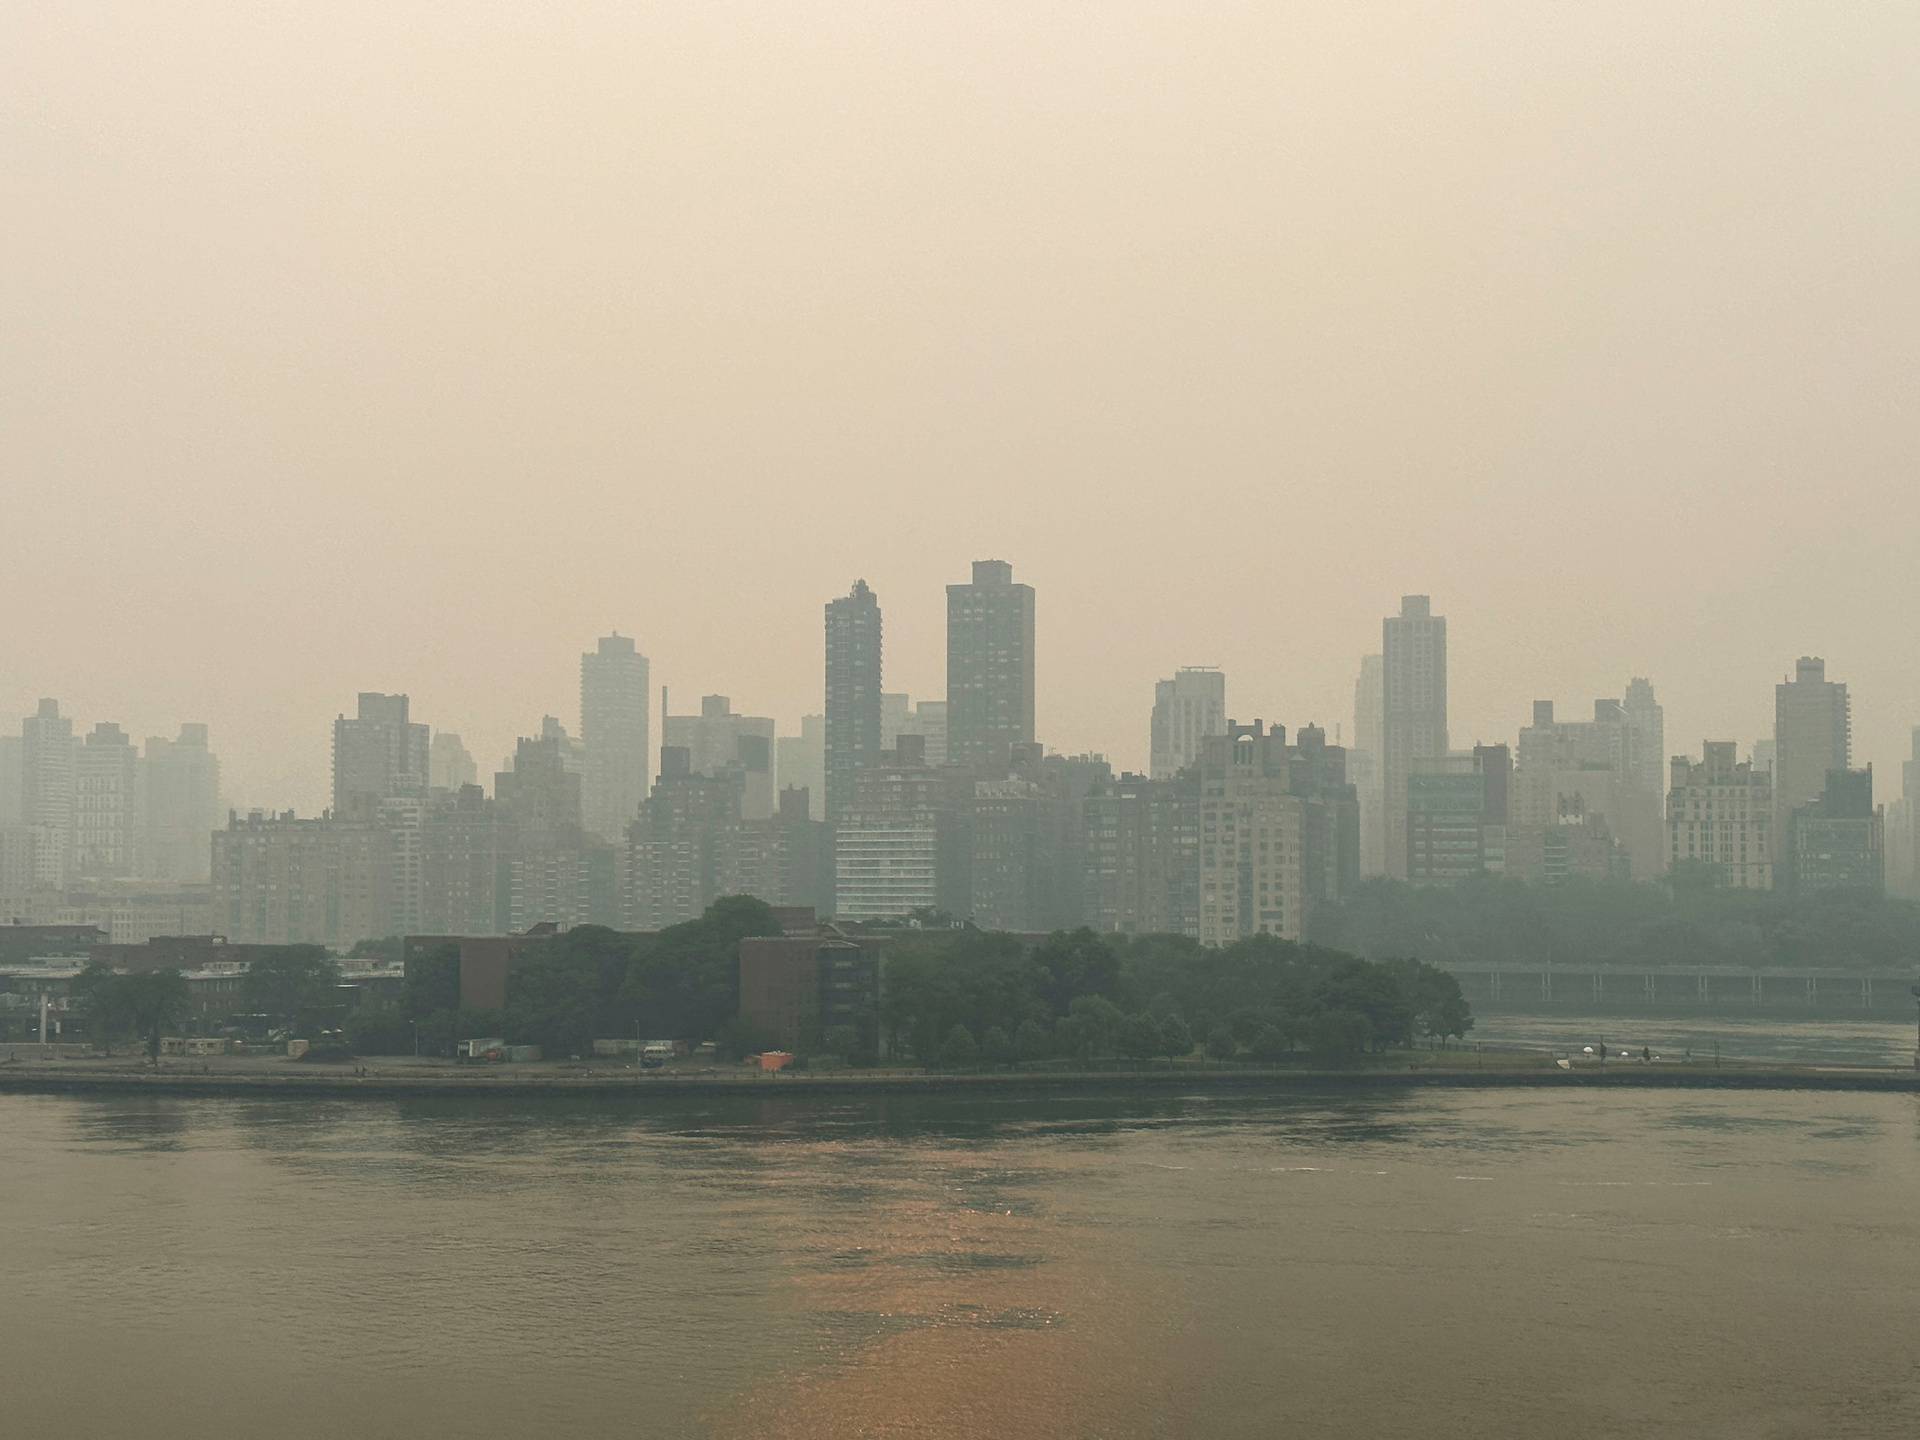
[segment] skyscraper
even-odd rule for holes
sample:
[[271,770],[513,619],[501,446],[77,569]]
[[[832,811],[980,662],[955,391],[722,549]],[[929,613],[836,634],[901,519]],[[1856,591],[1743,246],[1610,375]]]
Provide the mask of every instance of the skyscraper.
[[1908,899],[1920,899],[1920,727],[1914,727],[1911,739],[1911,757],[1902,762],[1902,797],[1887,807],[1885,832],[1886,880],[1889,893]]
[[143,811],[144,798],[139,753],[119,725],[100,721],[74,753],[74,824],[72,874],[97,879],[129,878],[142,873]]
[[1384,758],[1384,661],[1381,655],[1364,656],[1355,688],[1354,742],[1348,753],[1348,774],[1356,789],[1360,809],[1361,873],[1367,877],[1387,873],[1383,774]]
[[1407,838],[1408,783],[1414,761],[1448,754],[1446,620],[1431,613],[1429,596],[1403,596],[1401,613],[1383,621],[1382,724],[1385,856],[1388,874],[1405,879],[1408,873]]
[[478,784],[469,783],[454,789],[436,787],[424,805],[421,821],[419,931],[432,935],[482,935],[499,933],[508,922],[500,913],[500,874],[502,857],[511,857],[511,830],[497,801],[488,798]]
[[391,870],[388,833],[377,823],[334,819],[297,819],[290,813],[271,817],[255,810],[246,818],[235,817],[210,840],[214,928],[232,943],[349,945],[387,933],[391,912],[388,889]]
[[912,716],[912,702],[909,694],[900,692],[884,692],[882,696],[881,741],[882,749],[892,749],[900,734],[909,729]]
[[848,595],[831,601],[825,607],[825,721],[824,754],[827,820],[836,822],[852,802],[858,771],[877,762],[882,749],[882,613],[876,597],[863,579],[856,581]]
[[209,878],[211,836],[221,823],[219,759],[210,751],[207,725],[198,723],[181,724],[177,738],[149,737],[145,744],[145,786],[146,866],[151,879],[199,883]]
[[1658,703],[1653,685],[1647,678],[1635,677],[1628,684],[1623,703],[1630,739],[1629,763],[1630,783],[1638,792],[1663,795],[1669,782],[1669,758],[1665,753],[1664,728],[1664,708]]
[[1476,745],[1470,752],[1414,759],[1408,779],[1407,877],[1415,886],[1457,885],[1489,873],[1507,870],[1512,756],[1506,744]]
[[[1658,701],[1651,681],[1637,676],[1629,681],[1623,704],[1629,734],[1628,775],[1636,826],[1642,827],[1622,836],[1633,856],[1636,878],[1653,878],[1666,872],[1669,847],[1663,819],[1669,776],[1669,757],[1665,754],[1664,709]],[[1649,852],[1654,858],[1654,869],[1643,872],[1642,855]]]
[[1850,702],[1846,684],[1826,680],[1823,658],[1799,657],[1794,679],[1776,685],[1773,840],[1772,852],[1778,865],[1791,859],[1787,839],[1794,809],[1819,801],[1826,793],[1828,773],[1850,768]]
[[1666,808],[1671,866],[1709,867],[1716,884],[1732,889],[1767,890],[1774,884],[1772,778],[1769,772],[1748,762],[1737,762],[1735,741],[1705,741],[1701,762],[1677,755],[1670,761],[1670,785]]
[[1201,774],[1197,766],[1167,781],[1128,774],[1096,787],[1085,802],[1084,921],[1098,931],[1151,934],[1176,934],[1198,939],[1200,923]]
[[650,673],[648,657],[638,652],[633,639],[615,634],[599,638],[596,651],[581,655],[581,741],[584,751],[582,802],[584,828],[606,840],[624,841],[625,827],[633,821],[648,790],[652,762],[649,731]]
[[1304,726],[1294,745],[1288,745],[1284,726],[1263,727],[1257,719],[1250,727],[1230,724],[1224,734],[1207,739],[1200,758],[1199,937],[1204,944],[1223,945],[1261,933],[1298,940],[1314,905],[1338,899],[1358,879],[1358,807],[1353,788],[1346,780],[1344,749],[1327,745],[1323,730]]
[[1205,738],[1227,733],[1225,674],[1213,667],[1182,667],[1169,679],[1156,682],[1150,734],[1150,777],[1157,780],[1169,779],[1199,759]]
[[826,811],[825,785],[824,714],[802,716],[799,736],[778,736],[775,743],[776,757],[776,782],[782,792],[789,789],[806,790],[808,797],[807,815],[812,820],[824,820]]
[[581,829],[581,776],[569,762],[565,731],[556,725],[537,737],[520,737],[509,768],[495,774],[495,795],[503,811],[519,826],[524,836],[543,838]]
[[35,888],[63,889],[68,878],[74,815],[76,743],[71,719],[60,714],[57,700],[41,699],[33,716],[27,717],[22,726],[22,816],[30,835],[32,877]]
[[947,764],[948,709],[946,701],[920,701],[915,705],[910,723],[902,733],[919,736],[924,739],[926,764],[938,768]]
[[966,900],[957,894],[943,894],[942,880],[954,889],[953,867],[942,865],[943,853],[952,854],[951,827],[959,794],[973,785],[925,766],[922,737],[908,736],[899,751],[883,752],[855,774],[853,793],[834,827],[835,916],[847,920],[898,918],[923,908],[942,908],[943,897],[964,910]]
[[397,795],[418,793],[426,788],[428,778],[429,730],[425,724],[410,723],[408,695],[360,692],[356,718],[337,717],[334,726],[333,757],[333,812],[335,819],[369,819],[381,800]]
[[0,735],[0,827],[18,827],[23,825],[23,781],[24,777],[23,738],[17,735]]
[[458,792],[463,786],[476,784],[478,775],[476,762],[466,748],[460,735],[453,732],[440,731],[432,735],[429,754],[429,780],[431,789]]
[[1035,595],[1031,586],[1014,583],[1012,566],[999,560],[974,561],[971,583],[948,585],[947,666],[948,762],[1003,771],[1010,764],[1013,746],[1032,743],[1035,735]]
[[1861,769],[1829,770],[1821,797],[1797,808],[1789,820],[1789,851],[1783,860],[1789,887],[1804,892],[1839,889],[1884,893],[1885,883],[1884,852],[1884,814],[1873,801],[1872,766]]
[[1621,701],[1604,697],[1594,701],[1592,720],[1557,720],[1552,701],[1534,701],[1533,723],[1519,732],[1511,821],[1516,842],[1508,856],[1507,872],[1528,879],[1545,878],[1528,867],[1535,861],[1544,862],[1558,840],[1547,831],[1584,830],[1595,847],[1617,846],[1635,879],[1651,880],[1664,872],[1669,841],[1662,820],[1662,794],[1646,790],[1635,766],[1635,742],[1629,717]]
[[751,821],[771,819],[778,807],[775,773],[775,723],[771,718],[747,716],[734,712],[727,695],[702,696],[700,715],[668,716],[662,745],[686,749],[689,755],[691,775],[713,777],[732,767],[741,772],[740,818]]

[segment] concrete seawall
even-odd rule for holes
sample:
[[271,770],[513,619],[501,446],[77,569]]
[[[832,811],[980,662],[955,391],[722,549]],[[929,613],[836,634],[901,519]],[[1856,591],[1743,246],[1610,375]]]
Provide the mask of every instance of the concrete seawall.
[[1445,1067],[1398,1070],[1159,1070],[1052,1073],[779,1075],[765,1077],[487,1074],[467,1072],[355,1075],[338,1071],[292,1074],[252,1072],[195,1074],[43,1065],[0,1066],[0,1093],[153,1094],[297,1099],[304,1097],[388,1099],[433,1096],[516,1098],[564,1095],[631,1098],[696,1096],[817,1097],[839,1094],[943,1094],[1005,1091],[1095,1093],[1153,1090],[1272,1092],[1395,1090],[1434,1088],[1793,1090],[1920,1093],[1920,1072],[1884,1069],[1765,1067],[1644,1067],[1625,1063],[1581,1070]]

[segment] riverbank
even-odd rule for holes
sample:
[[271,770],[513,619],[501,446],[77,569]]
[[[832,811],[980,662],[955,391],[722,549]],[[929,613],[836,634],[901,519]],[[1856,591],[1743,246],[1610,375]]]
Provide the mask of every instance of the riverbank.
[[812,1074],[707,1071],[677,1074],[615,1070],[539,1068],[482,1069],[424,1065],[391,1068],[281,1064],[244,1069],[177,1063],[171,1068],[52,1061],[0,1063],[0,1092],[133,1093],[278,1097],[391,1098],[431,1095],[510,1098],[558,1094],[633,1097],[720,1096],[797,1097],[849,1092],[864,1094],[913,1094],[1019,1090],[1055,1094],[1141,1090],[1302,1091],[1443,1088],[1816,1090],[1920,1093],[1920,1072],[1858,1067],[1663,1065],[1623,1061],[1564,1070],[1547,1064],[1478,1063],[1463,1057],[1452,1063],[1410,1062],[1401,1068],[1153,1068],[1064,1072],[1055,1071],[951,1073],[850,1071]]

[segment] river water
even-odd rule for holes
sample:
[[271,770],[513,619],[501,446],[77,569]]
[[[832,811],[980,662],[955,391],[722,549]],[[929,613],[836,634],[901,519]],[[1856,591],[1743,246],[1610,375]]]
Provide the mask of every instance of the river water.
[[1912,1021],[1895,1023],[1880,1018],[1796,1020],[1773,1016],[1735,1018],[1600,1016],[1572,1014],[1562,1011],[1547,1013],[1500,1013],[1477,1016],[1470,1041],[1505,1049],[1546,1050],[1569,1055],[1603,1044],[1612,1055],[1624,1049],[1636,1056],[1649,1049],[1665,1060],[1711,1065],[1715,1059],[1823,1066],[1912,1067],[1916,1053],[1916,1026]]
[[1904,1436],[1920,1432],[1920,1104],[1912,1096],[1781,1093],[1431,1091],[1369,1095],[630,1100],[305,1101],[0,1096],[0,1434],[108,1437],[789,1436],[1197,1437]]

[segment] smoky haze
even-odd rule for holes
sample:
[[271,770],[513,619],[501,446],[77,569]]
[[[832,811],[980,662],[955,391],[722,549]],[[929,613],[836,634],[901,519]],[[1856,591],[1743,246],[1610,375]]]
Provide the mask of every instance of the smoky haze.
[[0,285],[0,708],[18,718],[43,694],[142,736],[209,720],[233,800],[317,810],[326,800],[329,721],[361,690],[410,691],[414,718],[462,733],[485,774],[546,711],[576,723],[579,653],[611,628],[636,636],[682,711],[713,691],[790,729],[821,702],[821,604],[864,576],[885,606],[887,689],[942,694],[944,585],[998,555],[1039,592],[1039,736],[1144,768],[1153,681],[1185,663],[1223,666],[1235,715],[1351,727],[1353,676],[1403,592],[1427,592],[1450,622],[1453,743],[1512,738],[1536,696],[1578,712],[1643,673],[1660,687],[1670,751],[1770,733],[1774,684],[1807,652],[1852,686],[1858,757],[1891,766],[1920,710],[1920,653],[1909,639],[1920,532],[1914,453],[1920,282],[1920,9],[1911,4],[975,5],[514,4],[13,4],[0,21],[0,189],[9,215]]

